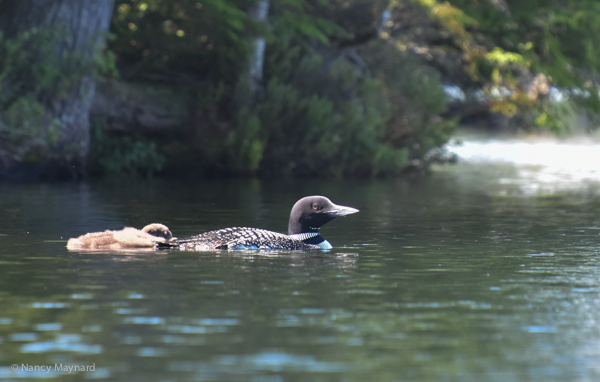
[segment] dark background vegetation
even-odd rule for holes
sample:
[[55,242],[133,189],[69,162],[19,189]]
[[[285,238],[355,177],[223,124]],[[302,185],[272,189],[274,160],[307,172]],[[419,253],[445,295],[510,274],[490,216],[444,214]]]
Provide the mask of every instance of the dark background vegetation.
[[203,177],[208,176],[387,176],[425,169],[434,161],[447,159],[441,148],[460,122],[487,129],[546,129],[560,133],[569,129],[568,113],[588,113],[593,116],[599,110],[598,93],[600,3],[593,0],[560,1],[556,0],[218,0],[64,0],[0,0],[0,175],[4,178],[64,179],[112,175]]

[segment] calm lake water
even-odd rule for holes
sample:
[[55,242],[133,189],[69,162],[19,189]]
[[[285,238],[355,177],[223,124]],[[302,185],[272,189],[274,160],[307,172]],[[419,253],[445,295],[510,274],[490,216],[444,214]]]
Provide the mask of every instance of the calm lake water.
[[[430,176],[416,179],[392,180],[265,182],[245,180],[190,183],[154,181],[53,185],[0,185],[0,380],[30,380],[45,379],[139,381],[600,381],[600,179],[596,172],[600,148],[592,144],[567,145],[555,143],[542,144],[499,142],[468,142],[452,149],[467,160],[459,165],[439,168]],[[290,208],[299,197],[313,194],[327,195],[336,203],[359,208],[361,213],[332,221],[321,230],[335,248],[315,253],[224,252],[215,253],[163,252],[100,253],[68,252],[65,240],[85,232],[162,222],[179,237],[228,226],[251,226],[286,232]],[[595,149],[596,156],[566,165],[578,153]],[[490,143],[513,153],[501,162]],[[530,153],[525,161],[515,153]],[[552,160],[542,159],[547,149]]]

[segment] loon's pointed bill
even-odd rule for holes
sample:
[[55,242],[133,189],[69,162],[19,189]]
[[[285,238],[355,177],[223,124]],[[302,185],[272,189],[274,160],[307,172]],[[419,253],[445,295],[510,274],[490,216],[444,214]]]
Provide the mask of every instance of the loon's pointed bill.
[[203,251],[208,250],[230,250],[253,249],[286,250],[303,250],[328,249],[332,248],[331,244],[320,235],[320,229],[323,225],[337,217],[358,213],[358,209],[334,204],[327,197],[315,195],[302,198],[296,202],[291,210],[287,235],[275,232],[260,229],[244,227],[232,227],[208,232],[187,238],[172,240],[165,243],[158,243],[158,248],[175,248],[183,250]]
[[326,213],[334,215],[337,217],[345,216],[359,212],[359,210],[351,207],[336,205],[334,205],[334,209],[331,210]]

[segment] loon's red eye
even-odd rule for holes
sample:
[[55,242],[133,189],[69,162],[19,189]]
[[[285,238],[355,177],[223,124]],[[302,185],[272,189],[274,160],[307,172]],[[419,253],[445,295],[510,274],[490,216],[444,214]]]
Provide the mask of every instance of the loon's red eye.
[[313,207],[314,210],[320,210],[321,208],[322,207],[317,204],[314,204]]

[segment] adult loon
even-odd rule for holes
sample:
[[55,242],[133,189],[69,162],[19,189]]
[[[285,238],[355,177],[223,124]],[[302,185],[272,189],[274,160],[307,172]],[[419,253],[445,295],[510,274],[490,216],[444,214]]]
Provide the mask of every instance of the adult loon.
[[209,250],[233,250],[256,249],[281,250],[303,250],[326,249],[332,248],[331,244],[321,236],[319,231],[320,227],[337,217],[360,212],[355,208],[337,205],[324,196],[307,196],[296,202],[291,210],[287,235],[262,229],[243,227],[227,228],[208,232],[187,238],[169,240],[163,243],[158,243],[158,248],[176,248],[182,250],[202,251]]
[[162,224],[158,223],[154,223],[146,226],[141,230],[130,227],[126,227],[118,231],[108,230],[101,232],[96,232],[88,233],[77,238],[72,238],[68,240],[67,247],[70,250],[114,250],[138,248],[146,248],[150,249],[155,248],[157,242],[163,242],[173,238],[169,228]]

